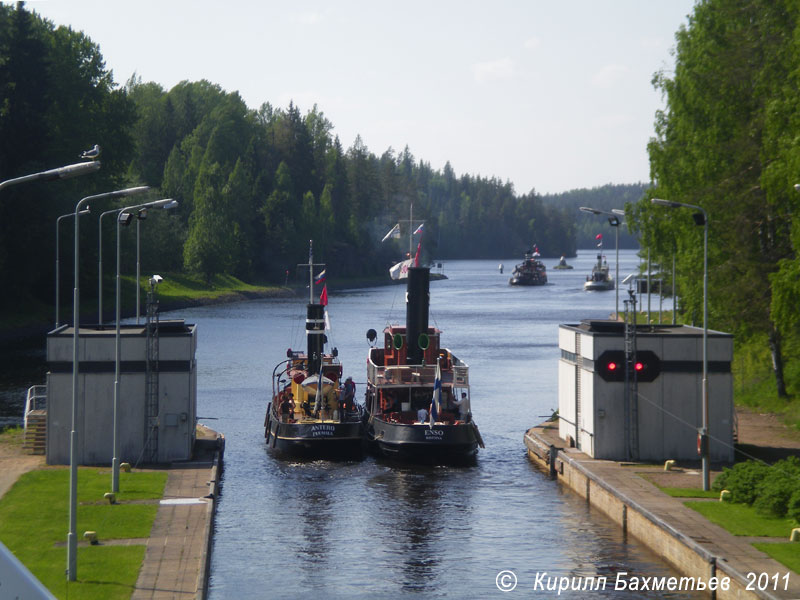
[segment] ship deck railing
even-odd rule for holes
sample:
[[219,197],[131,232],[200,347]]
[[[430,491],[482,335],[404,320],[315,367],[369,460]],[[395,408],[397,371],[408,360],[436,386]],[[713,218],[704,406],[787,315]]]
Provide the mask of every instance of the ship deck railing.
[[[368,380],[374,385],[383,387],[398,386],[406,387],[410,384],[424,386],[433,386],[436,375],[436,365],[379,365],[374,363],[371,354],[368,363]],[[441,377],[442,385],[450,385],[454,387],[469,387],[469,370],[468,365],[451,354],[452,367],[441,371]]]

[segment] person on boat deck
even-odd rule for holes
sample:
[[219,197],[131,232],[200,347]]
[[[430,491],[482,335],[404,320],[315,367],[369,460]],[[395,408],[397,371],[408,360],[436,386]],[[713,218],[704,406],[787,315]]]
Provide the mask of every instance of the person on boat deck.
[[417,418],[418,422],[423,423],[427,422],[428,415],[428,411],[424,408],[420,408],[417,412]]
[[311,417],[313,416],[313,412],[309,401],[307,397],[301,404],[301,408],[305,417]]
[[289,421],[290,419],[294,419],[294,412],[295,406],[293,397],[293,393],[290,392],[283,401],[280,406],[280,411],[282,416],[282,420],[285,422]]
[[469,399],[466,392],[462,392],[460,400],[455,400],[455,404],[458,406],[459,410],[460,418],[462,421],[469,422],[471,418],[470,403]]
[[356,390],[356,386],[351,377],[347,377],[344,386],[344,407],[353,407],[354,401]]

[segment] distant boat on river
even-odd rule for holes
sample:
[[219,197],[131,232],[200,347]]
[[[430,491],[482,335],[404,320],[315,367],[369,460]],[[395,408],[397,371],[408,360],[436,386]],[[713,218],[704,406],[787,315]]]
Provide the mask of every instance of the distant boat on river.
[[560,259],[558,264],[553,267],[554,269],[559,270],[569,270],[574,269],[572,265],[567,264],[565,257],[565,256],[562,255]]
[[535,246],[529,251],[525,253],[523,262],[515,266],[509,281],[509,285],[520,286],[532,286],[545,285],[547,281],[546,267],[540,258],[540,254],[537,246]]
[[602,253],[602,239],[600,238],[599,250],[597,256],[597,261],[593,267],[591,273],[587,278],[584,284],[584,290],[589,291],[606,291],[615,289],[615,280],[610,276],[608,263]]

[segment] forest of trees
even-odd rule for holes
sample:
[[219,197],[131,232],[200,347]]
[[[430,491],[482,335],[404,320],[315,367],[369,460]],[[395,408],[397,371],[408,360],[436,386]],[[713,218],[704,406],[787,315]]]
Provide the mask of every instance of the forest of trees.
[[[576,189],[556,194],[542,195],[542,201],[545,206],[551,205],[559,207],[575,217],[575,239],[577,248],[594,248],[597,233],[602,233],[607,240],[613,240],[614,232],[608,221],[608,217],[580,211],[580,207],[587,207],[607,212],[617,209],[624,209],[626,205],[636,203],[643,198],[650,184],[637,183],[635,184],[610,184],[590,189]],[[624,219],[620,219],[621,223],[619,230],[619,248],[639,249],[639,239],[629,232]]]
[[[800,180],[800,44],[800,4],[790,0],[705,0],[697,3],[687,25],[678,32],[675,71],[657,73],[653,82],[665,97],[666,107],[656,118],[656,135],[649,146],[653,187],[646,195],[703,207],[708,215],[709,308],[711,328],[735,333],[738,345],[757,339],[770,349],[777,396],[797,395],[800,382],[798,351],[800,312],[800,260],[797,253],[800,242],[800,193],[794,187]],[[678,262],[677,284],[685,313],[702,315],[703,291],[703,227],[696,226],[690,209],[654,205],[646,199],[631,209],[628,216],[653,256],[669,263],[674,255]]]
[[[519,256],[535,242],[546,256],[575,255],[575,211],[545,202],[534,192],[518,195],[510,182],[470,175],[457,175],[449,163],[437,171],[407,148],[373,154],[359,137],[346,150],[334,132],[334,126],[316,106],[304,113],[292,103],[281,109],[266,102],[256,110],[248,108],[239,95],[206,81],[183,82],[168,90],[134,76],[122,86],[115,84],[96,45],[83,33],[51,23],[20,4],[0,6],[0,178],[7,179],[77,161],[80,152],[98,143],[102,148],[102,171],[77,179],[7,188],[0,202],[0,263],[7,292],[0,303],[53,302],[56,217],[72,211],[80,197],[142,183],[155,188],[148,198],[172,197],[181,203],[176,210],[150,217],[142,232],[142,262],[149,269],[198,273],[208,279],[222,272],[253,282],[283,282],[285,272],[306,257],[308,240],[314,238],[317,257],[327,262],[331,276],[362,276],[382,273],[406,251],[406,240],[379,241],[397,220],[407,218],[411,201],[415,219],[426,220],[422,256],[439,259]],[[97,256],[97,221],[90,215],[82,221],[81,257],[88,265]],[[112,219],[105,220],[103,241],[113,253]],[[96,284],[96,273],[84,268],[82,287]],[[73,283],[63,276],[61,298],[68,298]],[[71,249],[63,243],[61,260],[69,265]],[[114,207],[106,203],[91,208],[94,215]]]

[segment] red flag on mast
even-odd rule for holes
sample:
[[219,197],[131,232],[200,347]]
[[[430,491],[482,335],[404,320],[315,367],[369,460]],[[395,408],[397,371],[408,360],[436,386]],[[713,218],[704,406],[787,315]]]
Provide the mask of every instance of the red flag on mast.
[[421,240],[418,244],[418,246],[414,259],[414,265],[415,267],[419,267],[419,262],[421,246]]
[[327,285],[325,284],[321,293],[320,298],[320,304],[323,306],[327,306],[328,302]]

